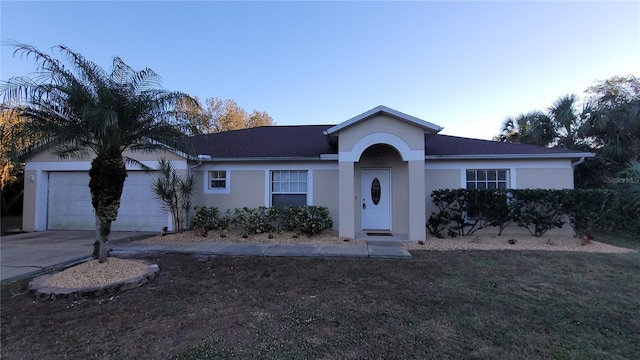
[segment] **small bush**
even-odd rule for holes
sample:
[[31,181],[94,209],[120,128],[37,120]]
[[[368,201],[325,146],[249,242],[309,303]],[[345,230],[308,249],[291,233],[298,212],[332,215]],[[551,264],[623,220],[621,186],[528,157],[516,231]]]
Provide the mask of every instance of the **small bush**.
[[268,208],[261,206],[257,208],[236,208],[234,211],[233,222],[245,229],[248,233],[257,234],[267,232],[273,229],[272,223],[278,214],[277,208],[272,207]]
[[512,195],[513,219],[519,226],[527,229],[531,235],[539,237],[552,228],[561,228],[565,222],[567,215],[563,206],[565,199],[564,192],[560,190],[526,189],[510,190]]
[[331,228],[333,224],[328,207],[316,206],[285,206],[280,212],[280,227],[289,231],[298,230],[306,234],[315,235],[321,233],[323,230]]
[[219,211],[217,207],[209,207],[201,206],[203,207],[196,206],[194,209],[194,217],[192,221],[192,228],[197,229],[204,229],[209,230],[216,229],[216,223],[218,219],[219,215]]

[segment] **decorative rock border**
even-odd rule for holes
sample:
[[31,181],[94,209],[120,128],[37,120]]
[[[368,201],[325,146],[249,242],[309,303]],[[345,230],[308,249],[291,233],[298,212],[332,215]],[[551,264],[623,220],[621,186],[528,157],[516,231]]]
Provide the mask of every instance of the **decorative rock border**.
[[151,281],[158,275],[159,271],[158,265],[144,260],[134,260],[148,265],[147,269],[140,275],[118,282],[102,286],[79,288],[62,288],[50,286],[46,280],[54,274],[48,274],[42,275],[36,278],[29,283],[28,288],[29,292],[37,298],[41,300],[70,299],[78,299],[90,297],[95,297],[109,295],[114,295],[121,292],[139,287]]

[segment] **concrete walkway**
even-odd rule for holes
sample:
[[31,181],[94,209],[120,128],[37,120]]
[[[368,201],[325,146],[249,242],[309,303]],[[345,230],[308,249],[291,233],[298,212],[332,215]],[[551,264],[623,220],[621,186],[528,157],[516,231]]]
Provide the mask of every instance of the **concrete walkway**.
[[[351,257],[392,258],[412,258],[411,254],[398,242],[380,242],[372,241],[365,245],[301,244],[272,244],[196,243],[142,244],[138,240],[158,235],[154,233],[131,232],[115,232],[110,235],[111,255],[127,255],[151,253],[174,253],[197,254],[212,256],[263,256],[308,257]],[[8,283],[66,267],[90,259],[93,249],[93,240],[95,235],[94,231],[45,231],[4,236],[0,240],[1,267],[0,278],[2,284]]]
[[305,244],[262,244],[210,243],[186,243],[152,244],[131,243],[112,246],[111,255],[124,255],[144,253],[176,253],[229,256],[252,256],[295,257],[361,257],[384,258],[412,258],[411,254],[399,243],[386,243],[382,244],[373,242],[366,245]]
[[[3,284],[44,273],[81,262],[91,258],[93,250],[93,244],[95,237],[95,231],[45,231],[8,235],[3,235],[0,239],[0,279]],[[156,235],[156,233],[132,232],[113,232],[110,236],[110,244],[115,245],[122,243],[126,243]]]

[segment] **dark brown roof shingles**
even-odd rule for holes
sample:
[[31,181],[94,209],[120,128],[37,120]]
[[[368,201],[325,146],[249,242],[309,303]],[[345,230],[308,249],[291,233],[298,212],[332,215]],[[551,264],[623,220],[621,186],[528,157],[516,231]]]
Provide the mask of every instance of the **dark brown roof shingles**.
[[[213,158],[221,159],[262,158],[320,158],[320,154],[337,154],[337,149],[330,146],[328,139],[323,132],[334,125],[308,125],[304,126],[273,126],[259,127],[191,137],[187,139],[186,146],[189,152],[201,155],[209,155]],[[447,155],[516,155],[575,154],[576,150],[554,149],[532,145],[507,143],[437,134],[428,138],[425,143],[425,154],[438,156]]]

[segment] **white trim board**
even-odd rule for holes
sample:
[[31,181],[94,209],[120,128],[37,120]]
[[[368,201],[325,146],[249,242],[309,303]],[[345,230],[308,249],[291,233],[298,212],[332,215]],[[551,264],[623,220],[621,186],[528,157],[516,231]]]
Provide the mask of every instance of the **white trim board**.
[[[87,161],[60,161],[58,162],[27,162],[25,166],[25,170],[58,171],[89,171],[91,167],[91,162]],[[185,170],[188,168],[186,160],[172,160],[171,163],[176,170]],[[141,163],[153,170],[157,170],[159,167],[159,161],[141,161]],[[134,171],[143,171],[143,169],[136,165],[127,163],[125,165],[127,170]]]
[[480,169],[503,168],[515,168],[530,169],[534,168],[545,169],[564,169],[571,168],[571,161],[568,159],[554,159],[552,160],[523,160],[519,161],[513,160],[480,160],[458,161],[440,161],[436,162],[432,161],[427,161],[425,164],[425,170],[465,169]]

